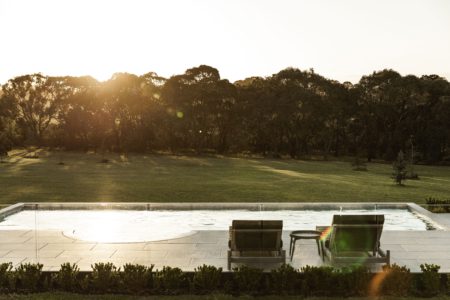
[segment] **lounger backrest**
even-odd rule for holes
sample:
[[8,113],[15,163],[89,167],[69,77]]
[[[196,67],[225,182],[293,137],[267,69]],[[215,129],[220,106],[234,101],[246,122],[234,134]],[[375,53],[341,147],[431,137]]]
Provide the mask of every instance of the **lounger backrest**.
[[379,241],[380,239],[384,221],[384,215],[335,215],[333,218],[333,228],[330,240],[330,247],[334,252],[357,251],[376,251],[379,246]]
[[257,250],[261,249],[261,235],[262,221],[256,220],[233,220],[230,229],[230,234],[231,246],[232,250],[248,251]]
[[262,242],[262,248],[265,250],[270,250],[275,251],[280,249],[281,247],[281,238],[283,223],[281,220],[265,220],[263,221],[262,222],[262,229],[263,227],[262,235],[262,239],[261,244]]
[[236,230],[243,229],[261,229],[262,227],[262,221],[260,220],[233,220],[232,223],[232,228]]
[[230,228],[230,245],[232,250],[243,251],[259,251],[263,250],[268,251],[272,251],[279,250],[281,246],[281,241],[282,221],[238,220],[233,220],[232,225]]
[[383,225],[384,223],[384,215],[334,215],[333,218],[333,225],[336,224],[344,224],[348,225],[352,224]]

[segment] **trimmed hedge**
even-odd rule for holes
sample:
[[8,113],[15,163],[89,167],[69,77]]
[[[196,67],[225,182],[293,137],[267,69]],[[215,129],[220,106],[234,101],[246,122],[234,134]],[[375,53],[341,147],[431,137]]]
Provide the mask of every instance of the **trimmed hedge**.
[[199,294],[224,293],[234,295],[246,294],[251,295],[298,295],[304,297],[328,296],[351,297],[378,296],[409,296],[430,297],[450,292],[448,274],[438,274],[439,266],[428,264],[421,265],[422,273],[413,274],[406,267],[397,265],[385,266],[382,272],[372,273],[364,267],[340,268],[307,266],[297,270],[289,265],[283,265],[277,269],[267,272],[246,266],[233,269],[233,272],[223,272],[221,268],[205,265],[200,266],[192,272],[184,272],[178,268],[167,267],[154,271],[153,265],[149,267],[135,264],[125,264],[122,270],[111,263],[97,263],[92,266],[92,272],[80,272],[76,264],[64,263],[58,272],[42,272],[42,264],[22,264],[13,270],[11,263],[2,263],[0,267],[0,293],[28,293],[54,291],[76,292],[83,294],[103,294],[160,295]]

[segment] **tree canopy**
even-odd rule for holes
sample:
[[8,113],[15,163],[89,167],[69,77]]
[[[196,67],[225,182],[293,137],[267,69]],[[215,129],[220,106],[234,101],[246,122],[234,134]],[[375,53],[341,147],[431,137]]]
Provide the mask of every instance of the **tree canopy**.
[[127,73],[116,73],[108,81],[100,82],[91,77],[56,77],[34,74],[12,78],[0,88],[0,134],[15,146],[36,145],[85,150],[102,148],[112,151],[144,151],[159,150],[207,152],[248,152],[279,156],[288,155],[294,158],[312,154],[329,155],[356,155],[370,160],[376,158],[393,160],[399,151],[407,152],[413,140],[417,159],[427,162],[436,162],[450,159],[450,83],[438,75],[404,76],[393,70],[384,69],[362,77],[358,84],[342,83],[324,77],[311,70],[288,68],[267,77],[252,77],[232,83],[220,77],[219,71],[211,66],[201,65],[169,78],[163,78],[152,72],[139,76]]

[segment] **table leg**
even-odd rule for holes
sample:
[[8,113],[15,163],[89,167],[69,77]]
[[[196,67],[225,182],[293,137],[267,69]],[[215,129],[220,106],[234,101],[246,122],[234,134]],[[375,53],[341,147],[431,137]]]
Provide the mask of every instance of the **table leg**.
[[291,255],[291,263],[293,259],[293,257],[295,250],[296,239],[294,239],[293,242],[292,250]]

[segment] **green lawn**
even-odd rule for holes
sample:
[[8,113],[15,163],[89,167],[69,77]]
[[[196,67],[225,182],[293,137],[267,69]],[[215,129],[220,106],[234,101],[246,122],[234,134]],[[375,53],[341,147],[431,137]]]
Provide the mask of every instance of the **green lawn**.
[[[450,167],[424,166],[415,166],[415,170],[420,175],[420,180],[409,180],[404,187],[396,186],[390,176],[392,169],[390,164],[368,163],[368,171],[353,171],[349,162],[335,161],[314,161],[236,158],[228,157],[220,158],[159,155],[130,155],[126,157],[113,154],[109,154],[110,164],[99,163],[101,158],[98,154],[88,153],[65,152],[61,154],[41,151],[38,159],[23,158],[17,150],[14,155],[5,163],[0,164],[0,204],[10,203],[38,201],[135,202],[289,202],[298,201],[303,202],[336,201],[353,202],[394,201],[423,203],[426,197],[448,198],[450,194]],[[65,165],[58,165],[60,155]]]

